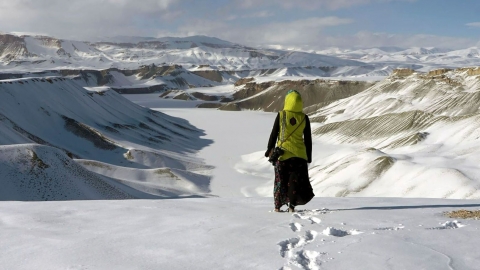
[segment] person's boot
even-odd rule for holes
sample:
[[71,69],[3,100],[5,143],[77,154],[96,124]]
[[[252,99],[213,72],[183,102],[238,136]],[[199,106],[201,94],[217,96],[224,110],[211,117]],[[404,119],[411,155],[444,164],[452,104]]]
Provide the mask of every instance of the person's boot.
[[295,206],[290,204],[288,210],[288,212],[295,212],[295,208],[294,210]]

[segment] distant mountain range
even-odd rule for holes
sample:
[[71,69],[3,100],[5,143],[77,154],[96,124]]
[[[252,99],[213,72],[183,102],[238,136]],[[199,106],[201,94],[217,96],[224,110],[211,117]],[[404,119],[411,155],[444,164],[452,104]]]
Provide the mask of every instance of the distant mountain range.
[[117,68],[130,69],[135,69],[143,65],[155,65],[178,64],[190,69],[206,68],[224,70],[243,70],[314,66],[360,66],[364,64],[356,61],[341,59],[336,57],[300,52],[259,49],[236,44],[215,38],[203,36],[195,36],[184,38],[165,38],[141,40],[137,38],[133,38],[124,42],[127,38],[121,38],[116,41],[94,42],[84,42],[58,39],[44,36],[19,36],[3,33],[0,37],[0,68],[7,71],[35,70],[36,71],[67,68],[74,69],[82,68],[97,69]]
[[[119,37],[111,38],[105,41],[79,41],[65,40],[44,36],[9,34],[0,34],[0,71],[10,72],[40,71],[66,69],[91,69],[100,70],[113,68],[124,69],[137,69],[142,66],[154,64],[158,66],[177,64],[190,71],[201,70],[243,71],[274,69],[311,68],[330,68],[327,74],[312,74],[319,76],[387,76],[394,68],[411,68],[423,71],[444,67],[450,68],[480,65],[480,49],[475,47],[458,50],[449,50],[434,48],[409,48],[385,47],[362,49],[344,49],[334,48],[313,52],[308,52],[255,48],[205,36],[194,36],[181,38],[169,37],[161,38]],[[286,76],[292,72],[286,71]]]
[[480,48],[474,47],[458,50],[451,50],[432,47],[416,47],[404,49],[395,47],[388,47],[384,48],[378,48],[360,49],[352,50],[333,48],[315,52],[324,55],[334,56],[342,59],[346,59],[358,61],[368,64],[380,64],[384,65],[395,64],[408,64],[416,67],[422,71],[429,71],[438,68],[453,68],[469,66],[476,66],[480,65]]

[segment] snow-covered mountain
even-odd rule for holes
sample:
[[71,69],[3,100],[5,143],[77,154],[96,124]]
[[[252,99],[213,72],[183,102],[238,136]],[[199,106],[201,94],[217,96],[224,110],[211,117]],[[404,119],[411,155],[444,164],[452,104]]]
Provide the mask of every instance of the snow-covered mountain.
[[360,61],[368,64],[393,65],[397,67],[402,64],[406,67],[409,65],[416,70],[427,72],[434,69],[443,68],[455,68],[480,65],[480,56],[478,47],[474,47],[454,50],[430,47],[397,48],[395,47],[381,47],[377,48],[357,49],[348,49],[332,48],[319,51],[315,53],[338,57],[350,60]]
[[[386,47],[359,49],[349,49],[331,48],[310,53],[304,52],[254,48],[206,36],[194,36],[181,38],[169,37],[161,38],[119,37],[107,39],[109,41],[77,41],[57,39],[53,37],[30,35],[0,34],[0,70],[7,72],[38,71],[68,69],[88,69],[99,70],[113,68],[135,70],[142,66],[154,65],[181,65],[189,71],[202,70],[244,71],[292,68],[323,67],[349,67],[346,72],[327,73],[322,76],[344,76],[361,75],[372,76],[371,71],[400,68],[410,68],[427,71],[441,67],[451,68],[480,65],[479,49],[475,47],[458,50],[451,50],[432,47],[418,47],[408,48]],[[353,73],[347,71],[364,67]]]
[[291,67],[316,66],[361,66],[362,62],[340,59],[335,57],[308,53],[261,49],[253,48],[206,36],[195,36],[184,38],[163,38],[143,40],[133,39],[126,42],[83,42],[57,39],[52,37],[4,34],[0,34],[0,69],[8,71],[14,71],[35,70],[39,71],[57,69],[106,69],[110,68],[133,69],[146,65],[179,64],[193,70],[204,68],[234,71],[241,70],[252,70]]
[[479,48],[469,48],[462,50],[452,50],[433,48],[407,48],[385,47],[362,49],[347,49],[332,48],[312,53],[293,51],[254,48],[206,36],[196,36],[180,38],[168,37],[160,38],[124,37],[111,38],[107,41],[81,41],[63,40],[52,37],[31,35],[0,34],[0,78],[7,79],[36,76],[65,76],[80,75],[89,80],[89,86],[107,86],[121,93],[147,93],[231,84],[242,78],[251,77],[260,77],[270,80],[277,78],[302,78],[334,77],[376,80],[389,76],[396,68],[408,68],[424,72],[440,68],[454,68],[480,65]]

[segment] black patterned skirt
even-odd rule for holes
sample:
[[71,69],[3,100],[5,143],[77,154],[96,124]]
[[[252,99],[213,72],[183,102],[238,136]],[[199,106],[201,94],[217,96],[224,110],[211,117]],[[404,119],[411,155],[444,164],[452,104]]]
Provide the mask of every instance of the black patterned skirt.
[[304,205],[310,201],[314,196],[313,190],[310,183],[309,179],[307,161],[301,158],[294,157],[283,161],[277,161],[275,168],[274,197],[275,208],[279,210],[281,206],[289,204],[293,206],[300,205]]

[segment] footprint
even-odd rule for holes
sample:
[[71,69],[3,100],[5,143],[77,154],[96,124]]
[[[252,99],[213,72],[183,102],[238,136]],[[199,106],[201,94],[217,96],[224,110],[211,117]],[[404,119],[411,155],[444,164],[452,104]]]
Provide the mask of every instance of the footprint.
[[[278,243],[280,247],[280,253],[281,257],[286,259],[287,263],[281,270],[290,270],[289,266],[293,266],[303,269],[320,269],[321,261],[319,257],[321,253],[313,251],[304,250],[304,247],[314,241],[319,233],[313,230],[308,230],[301,236],[285,240]],[[320,210],[316,211],[316,210],[311,211],[307,210],[301,210],[292,214],[292,217],[302,220],[307,220],[311,222],[311,224],[320,224],[322,220],[314,216],[321,213]],[[290,228],[293,232],[300,232],[304,226],[298,222],[293,222],[289,224]]]
[[291,228],[293,232],[300,232],[302,227],[302,225],[298,223],[290,223],[290,228]]
[[280,254],[284,259],[288,252],[295,248],[299,246],[300,239],[298,238],[290,238],[290,239],[279,242],[278,244],[280,247]]
[[315,209],[311,210],[311,212],[317,215],[320,214],[326,214],[335,212],[335,211],[327,209],[328,208],[323,208],[321,209]]
[[318,234],[318,232],[311,230],[305,232],[305,236],[297,238],[290,238],[290,239],[279,242],[278,244],[280,247],[280,254],[284,259],[288,254],[288,257],[292,257],[291,251],[294,249],[303,247],[308,244],[315,240],[315,239]]
[[318,224],[322,221],[320,219],[315,217],[303,215],[301,215],[297,213],[296,213],[292,215],[293,217],[304,220],[310,220],[311,224]]
[[311,242],[315,239],[318,234],[318,232],[311,230],[308,231],[307,230],[304,238],[306,243],[304,244],[307,244]]
[[451,229],[455,229],[460,228],[465,226],[467,225],[460,224],[462,223],[456,220],[455,220],[453,221],[448,221],[444,223],[441,223],[441,226],[437,227],[429,228],[426,229],[430,230],[438,230]]
[[301,215],[298,213],[296,213],[292,215],[294,217],[300,219],[305,219],[303,220],[310,218],[307,216]]
[[375,228],[372,230],[387,231],[395,231],[400,230],[405,228],[405,226],[399,226],[397,227],[387,227]]
[[318,224],[322,221],[318,218],[314,217],[310,217],[309,219],[312,223],[313,224]]
[[357,235],[363,233],[363,232],[356,230],[345,231],[345,230],[338,229],[331,227],[327,227],[322,233],[325,235],[327,235],[339,237],[343,237],[349,235]]
[[295,258],[294,257],[290,263],[304,269],[316,270],[320,270],[321,262],[319,258],[320,257],[320,253],[316,251],[314,251],[302,250],[297,252]]
[[331,227],[327,227],[323,232],[324,235],[329,235],[339,237],[343,237],[349,234],[347,233],[349,232],[342,230]]

